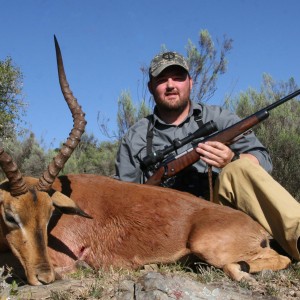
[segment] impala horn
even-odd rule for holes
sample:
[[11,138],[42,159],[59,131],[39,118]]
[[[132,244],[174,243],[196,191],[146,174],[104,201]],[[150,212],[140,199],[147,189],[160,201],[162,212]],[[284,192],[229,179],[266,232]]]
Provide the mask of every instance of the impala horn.
[[62,57],[59,45],[55,36],[54,37],[58,70],[59,81],[61,90],[70,110],[72,114],[73,120],[73,128],[71,131],[67,140],[49,165],[47,169],[39,179],[39,181],[36,186],[37,189],[41,191],[49,191],[54,181],[58,174],[64,166],[67,161],[76,147],[79,143],[81,137],[84,132],[86,123],[87,123],[84,117],[85,115],[69,87],[66,77],[64,69]]
[[28,191],[27,186],[23,178],[21,173],[18,168],[16,164],[13,160],[11,156],[5,152],[3,148],[0,148],[0,165],[7,178],[9,182],[10,188],[10,194],[13,196],[18,196],[22,194],[24,194]]

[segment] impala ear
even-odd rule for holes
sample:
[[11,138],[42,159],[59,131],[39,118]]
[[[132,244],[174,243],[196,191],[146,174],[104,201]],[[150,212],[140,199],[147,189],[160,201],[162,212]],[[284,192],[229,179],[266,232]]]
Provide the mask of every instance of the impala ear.
[[54,206],[58,208],[62,213],[69,214],[75,214],[83,217],[92,219],[92,217],[90,216],[77,206],[77,204],[70,198],[60,192],[56,191],[51,195],[51,198]]

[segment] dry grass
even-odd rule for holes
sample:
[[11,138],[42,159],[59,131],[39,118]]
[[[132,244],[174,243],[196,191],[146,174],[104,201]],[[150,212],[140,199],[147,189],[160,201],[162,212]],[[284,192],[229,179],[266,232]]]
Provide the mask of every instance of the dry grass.
[[245,289],[251,290],[254,294],[266,296],[270,296],[277,297],[280,299],[300,299],[300,263],[294,263],[287,269],[275,272],[266,270],[252,276],[256,279],[256,283],[251,283],[247,281],[235,282],[231,281],[221,270],[216,269],[213,267],[204,267],[200,265],[197,273],[197,277],[200,282],[207,283],[214,283],[223,281],[237,285]]
[[[74,288],[68,288],[51,291],[48,299],[59,300],[112,299],[117,291],[119,291],[125,280],[128,280],[136,282],[141,276],[150,271],[156,271],[165,274],[173,274],[192,277],[195,280],[210,286],[221,288],[225,286],[229,286],[235,289],[241,288],[249,290],[255,295],[262,297],[272,296],[281,299],[300,299],[300,263],[294,263],[288,269],[276,272],[266,271],[254,275],[257,283],[251,283],[243,281],[239,282],[234,282],[230,279],[220,270],[205,264],[195,264],[192,269],[181,264],[163,265],[160,266],[154,265],[147,266],[143,269],[136,271],[130,271],[122,269],[117,270],[113,269],[105,272],[102,270],[81,269],[68,277],[76,281],[82,283]],[[4,283],[10,275],[2,273],[0,288],[0,299],[25,299],[24,298],[18,298],[18,291],[15,283],[11,284]],[[31,299],[30,294],[27,299]]]

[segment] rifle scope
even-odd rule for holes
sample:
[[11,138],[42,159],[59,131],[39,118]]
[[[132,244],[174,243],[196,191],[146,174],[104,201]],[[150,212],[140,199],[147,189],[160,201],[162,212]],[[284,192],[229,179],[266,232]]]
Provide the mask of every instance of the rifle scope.
[[143,166],[147,168],[148,167],[162,161],[166,155],[196,139],[204,137],[209,135],[217,131],[218,129],[216,123],[213,121],[209,121],[203,125],[197,130],[193,133],[182,139],[174,139],[172,143],[173,144],[164,148],[165,149],[155,151],[146,156],[142,161]]

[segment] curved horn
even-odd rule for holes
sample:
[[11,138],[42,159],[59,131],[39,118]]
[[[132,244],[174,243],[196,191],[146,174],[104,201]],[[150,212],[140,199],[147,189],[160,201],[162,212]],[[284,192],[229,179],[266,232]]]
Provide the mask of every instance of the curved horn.
[[10,194],[13,196],[17,196],[23,194],[24,194],[28,191],[27,186],[23,178],[21,173],[18,168],[16,164],[13,160],[11,156],[5,152],[3,148],[0,148],[0,165],[3,171],[8,179],[10,187]]
[[63,167],[80,141],[80,139],[85,129],[86,121],[84,117],[85,115],[69,87],[66,77],[64,69],[63,64],[61,53],[56,37],[54,36],[56,52],[58,71],[60,86],[65,99],[72,114],[74,124],[72,129],[67,140],[63,145],[58,154],[54,157],[52,162],[49,165],[47,169],[39,179],[36,188],[42,191],[48,191],[51,187],[56,177]]

